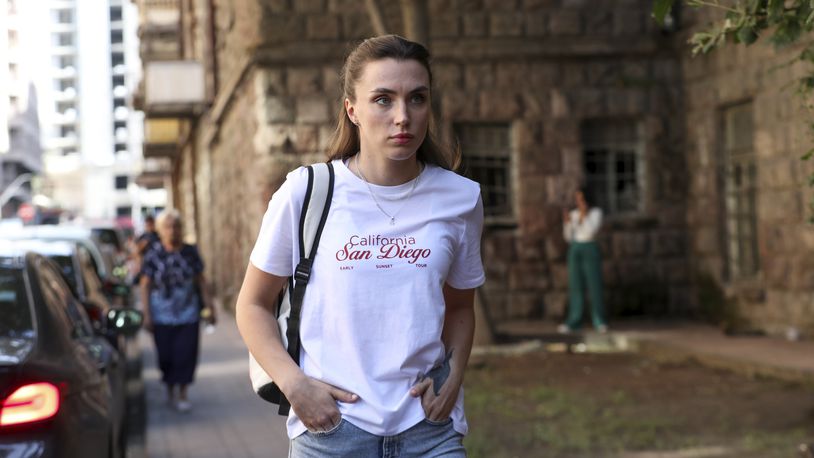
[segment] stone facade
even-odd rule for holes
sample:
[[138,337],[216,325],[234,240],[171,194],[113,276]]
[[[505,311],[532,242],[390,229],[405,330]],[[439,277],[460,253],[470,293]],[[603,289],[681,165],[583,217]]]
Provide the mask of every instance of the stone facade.
[[[691,175],[688,190],[687,219],[691,267],[695,276],[711,276],[721,288],[724,296],[735,305],[739,325],[779,334],[793,326],[811,335],[814,331],[814,263],[809,251],[814,247],[814,228],[807,222],[812,210],[808,207],[812,194],[806,183],[814,170],[814,163],[801,161],[800,156],[811,147],[805,119],[812,114],[804,109],[795,89],[795,82],[811,70],[800,63],[789,65],[800,49],[776,50],[762,40],[749,47],[735,46],[708,55],[691,58],[688,51],[681,54],[686,112],[686,158]],[[754,191],[756,235],[759,263],[757,271],[747,276],[733,272],[730,245],[732,241],[726,225],[726,177],[727,157],[723,150],[726,129],[722,125],[724,113],[731,106],[745,106],[751,115],[754,128],[750,133],[755,167]],[[686,17],[686,37],[713,19],[696,12]]]
[[[754,51],[766,58],[756,63],[751,50],[692,60],[686,55],[683,35],[661,31],[649,16],[649,0],[429,0],[430,49],[434,58],[434,102],[440,115],[442,133],[449,138],[461,123],[500,125],[509,129],[510,214],[487,219],[482,247],[487,276],[484,299],[493,320],[561,319],[566,306],[567,277],[561,216],[575,189],[586,180],[584,125],[623,120],[636,126],[638,148],[636,175],[639,197],[635,210],[607,215],[601,239],[608,304],[615,314],[690,315],[698,308],[696,272],[707,272],[727,288],[718,236],[715,163],[716,106],[750,97],[764,109],[756,109],[756,143],[761,149],[759,216],[763,270],[758,303],[743,303],[750,316],[774,330],[786,325],[792,315],[801,327],[812,325],[807,288],[814,280],[800,246],[810,247],[814,237],[803,223],[802,182],[804,176],[792,138],[799,138],[790,93],[780,96],[761,71],[784,58],[766,50]],[[205,257],[216,292],[226,306],[233,304],[268,198],[294,166],[321,160],[340,108],[338,70],[350,43],[374,33],[364,2],[347,0],[256,0],[239,3],[215,1],[213,28],[207,29],[206,1],[185,2],[185,57],[207,62],[213,97],[209,109],[193,122],[175,164],[175,205],[183,210]],[[398,2],[379,2],[389,30],[402,31]],[[216,51],[212,60],[206,44]]]

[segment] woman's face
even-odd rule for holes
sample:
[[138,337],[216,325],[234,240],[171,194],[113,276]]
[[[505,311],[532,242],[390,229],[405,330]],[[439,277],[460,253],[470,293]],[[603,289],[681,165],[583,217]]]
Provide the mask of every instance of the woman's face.
[[577,207],[581,209],[583,208],[587,208],[587,202],[584,195],[581,191],[576,191],[575,194],[575,200]]
[[162,243],[174,246],[180,244],[182,239],[182,228],[180,220],[175,219],[171,217],[169,217],[162,220],[160,224],[157,225],[157,232]]
[[428,71],[418,61],[387,58],[366,63],[361,76],[355,87],[355,101],[345,99],[345,108],[350,119],[359,126],[361,150],[367,154],[380,155],[391,160],[399,161],[412,158],[426,136],[430,112],[430,87]]

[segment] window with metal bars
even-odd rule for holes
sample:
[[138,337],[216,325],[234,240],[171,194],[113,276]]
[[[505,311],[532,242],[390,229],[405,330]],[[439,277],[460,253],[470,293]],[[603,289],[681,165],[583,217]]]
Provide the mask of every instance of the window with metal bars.
[[747,278],[754,276],[761,268],[758,249],[757,218],[756,204],[757,182],[756,157],[753,145],[753,108],[751,103],[744,103],[739,105],[727,107],[721,111],[721,120],[723,129],[721,166],[719,172],[723,186],[724,230],[728,277],[732,279]]
[[461,174],[481,184],[485,218],[505,219],[514,217],[511,196],[511,172],[510,125],[502,123],[458,123],[453,127],[459,140],[462,153]]
[[635,213],[642,210],[642,168],[643,144],[639,131],[639,123],[634,120],[616,120],[603,119],[585,121],[581,127],[581,139],[583,147],[583,159],[586,193],[591,204],[599,207],[607,214],[618,214]]

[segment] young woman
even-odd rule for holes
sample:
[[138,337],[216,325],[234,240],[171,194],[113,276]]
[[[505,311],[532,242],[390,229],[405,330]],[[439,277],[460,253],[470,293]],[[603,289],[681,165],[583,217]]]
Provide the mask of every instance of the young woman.
[[574,192],[576,208],[570,211],[565,210],[563,216],[564,223],[563,228],[565,241],[569,242],[568,259],[569,299],[568,316],[565,322],[558,327],[558,331],[562,333],[569,333],[581,327],[584,301],[584,292],[587,287],[592,311],[591,315],[594,327],[598,332],[603,333],[608,332],[603,301],[601,254],[599,247],[595,239],[601,227],[602,219],[602,212],[599,207],[590,207],[584,188]]
[[333,200],[304,299],[300,331],[302,348],[299,364],[293,362],[282,346],[275,318],[276,298],[298,261],[297,242],[299,218],[308,176],[303,168],[293,171],[269,203],[237,303],[237,323],[249,350],[283,390],[293,409],[287,423],[291,456],[390,456],[395,449],[403,456],[466,456],[461,442],[468,429],[463,410],[463,379],[474,333],[473,290],[485,280],[479,251],[483,215],[479,185],[450,171],[453,156],[435,140],[431,107],[431,76],[428,51],[421,45],[393,35],[367,39],[348,55],[341,77],[344,100],[329,155],[336,172]]
[[140,287],[142,308],[144,315],[144,328],[153,333],[162,379],[167,388],[168,403],[179,411],[185,412],[192,408],[187,395],[188,386],[193,382],[198,357],[199,339],[199,324],[201,313],[200,300],[204,303],[212,323],[215,319],[207,284],[203,274],[203,263],[196,246],[183,243],[180,215],[177,211],[170,210],[160,213],[156,222],[160,243],[154,243],[146,253],[141,269]]

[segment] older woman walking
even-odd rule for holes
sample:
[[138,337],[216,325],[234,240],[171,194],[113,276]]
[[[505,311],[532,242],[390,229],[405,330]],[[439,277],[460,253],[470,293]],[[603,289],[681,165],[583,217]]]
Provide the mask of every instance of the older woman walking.
[[187,388],[193,381],[198,358],[199,340],[199,325],[202,303],[213,322],[215,317],[207,284],[203,274],[203,263],[196,246],[183,243],[180,216],[176,210],[162,212],[155,220],[160,241],[146,254],[141,269],[140,287],[145,329],[153,333],[162,379],[167,388],[168,403],[182,413],[192,408],[187,395]]

